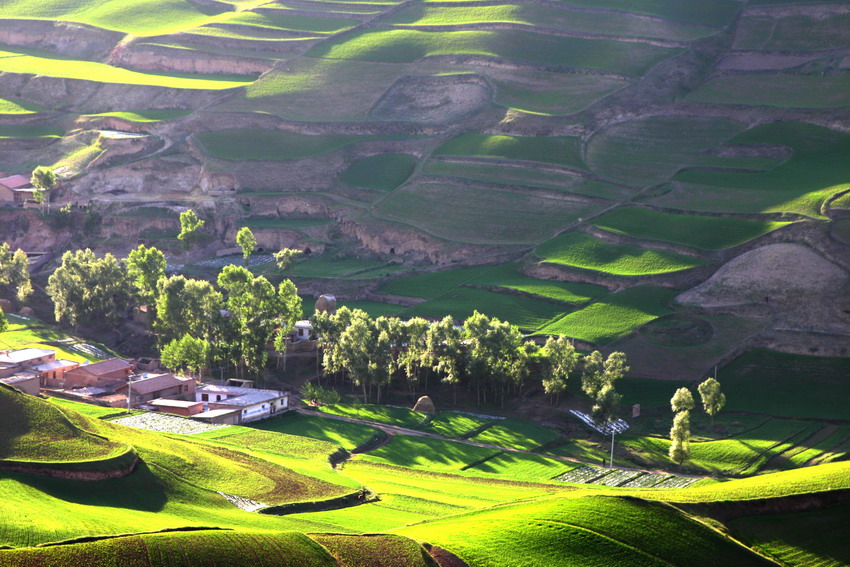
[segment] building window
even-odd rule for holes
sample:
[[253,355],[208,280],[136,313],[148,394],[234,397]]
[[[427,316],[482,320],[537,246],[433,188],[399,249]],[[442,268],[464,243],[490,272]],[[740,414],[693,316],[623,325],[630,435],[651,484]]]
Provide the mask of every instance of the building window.
[[202,401],[208,401],[208,394],[202,394]]
[[221,399],[221,395],[217,395],[216,398],[217,398],[216,401],[220,401]]

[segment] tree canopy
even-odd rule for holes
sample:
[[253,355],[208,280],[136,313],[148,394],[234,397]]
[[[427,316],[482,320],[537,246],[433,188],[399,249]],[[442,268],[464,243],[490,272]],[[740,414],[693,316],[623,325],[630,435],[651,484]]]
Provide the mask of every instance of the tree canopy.
[[11,296],[13,294],[20,301],[25,301],[33,291],[28,270],[28,262],[26,254],[20,249],[15,249],[13,252],[8,242],[3,242],[0,246],[0,294]]
[[108,253],[100,259],[89,249],[74,252],[68,251],[62,256],[62,265],[49,277],[46,291],[54,304],[54,311],[57,322],[65,322],[73,326],[83,323],[98,326],[113,324],[125,313],[130,301],[130,282],[125,268],[115,257]]
[[257,244],[257,242],[250,228],[245,226],[238,231],[235,238],[237,245],[241,248],[243,255],[243,262],[247,264],[249,257],[253,252]]
[[139,299],[151,306],[155,299],[158,281],[165,277],[167,262],[163,253],[155,247],[147,247],[142,244],[137,248],[129,252],[126,262],[128,275],[138,293]]

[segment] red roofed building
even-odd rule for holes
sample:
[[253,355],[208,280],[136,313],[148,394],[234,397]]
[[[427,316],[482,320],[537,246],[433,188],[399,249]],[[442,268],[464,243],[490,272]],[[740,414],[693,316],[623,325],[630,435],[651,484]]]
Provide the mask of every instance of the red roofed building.
[[177,377],[171,374],[159,374],[155,375],[148,375],[115,388],[116,393],[126,394],[130,388],[131,405],[136,406],[160,398],[175,398],[179,397],[195,401],[195,380],[185,377]]
[[21,175],[14,175],[0,179],[0,202],[4,201],[18,203],[23,203],[32,195],[32,189],[29,178]]
[[82,366],[69,370],[65,371],[65,377],[64,386],[66,389],[93,386],[103,386],[127,380],[132,370],[132,365],[123,359],[117,358],[113,358],[107,360]]

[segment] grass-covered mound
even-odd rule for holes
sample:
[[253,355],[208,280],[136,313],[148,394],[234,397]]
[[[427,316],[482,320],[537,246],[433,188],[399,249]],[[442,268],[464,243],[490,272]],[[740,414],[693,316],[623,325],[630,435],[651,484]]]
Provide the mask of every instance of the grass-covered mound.
[[731,538],[669,506],[630,498],[584,496],[579,498],[553,497],[533,502],[508,505],[420,524],[400,529],[398,533],[433,543],[451,550],[472,567],[563,565],[665,565],[714,566],[720,564],[737,565],[770,565],[767,561]]
[[371,566],[392,567],[437,567],[437,563],[433,559],[421,545],[411,539],[397,535],[383,534],[354,536],[350,535],[324,534],[313,534],[312,538],[326,548],[342,565],[354,567],[367,567]]
[[542,261],[565,266],[597,271],[613,275],[634,276],[668,273],[689,269],[705,263],[700,259],[662,250],[650,250],[628,245],[612,244],[580,232],[572,232],[560,235],[538,246],[535,251]]
[[9,567],[28,567],[34,565],[114,565],[124,567],[169,567],[179,565],[226,565],[236,567],[334,567],[338,564],[328,550],[304,534],[291,532],[267,533],[236,532],[228,530],[202,530],[125,536],[89,542],[0,552],[0,563]]
[[565,335],[597,344],[606,344],[630,334],[643,325],[672,312],[668,305],[676,294],[674,290],[650,286],[640,286],[607,296],[579,310],[565,315],[540,329],[541,334]]
[[68,419],[60,409],[44,401],[22,393],[4,385],[0,385],[0,467],[6,462],[27,462],[43,464],[55,464],[58,468],[65,464],[76,463],[96,470],[101,462],[126,453],[129,449],[128,445],[110,440],[85,430],[87,419],[81,418],[75,423]]
[[594,226],[609,231],[636,237],[676,243],[703,249],[718,250],[738,245],[791,223],[775,221],[758,221],[734,218],[675,214],[638,207],[622,207],[593,220]]
[[578,138],[572,137],[528,137],[476,134],[463,134],[440,146],[433,154],[440,156],[467,156],[556,163],[565,165],[582,166]]

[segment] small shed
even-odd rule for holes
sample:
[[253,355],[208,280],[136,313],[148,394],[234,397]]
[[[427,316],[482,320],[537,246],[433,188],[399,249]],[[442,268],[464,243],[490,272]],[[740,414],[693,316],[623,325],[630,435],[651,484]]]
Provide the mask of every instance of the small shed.
[[312,332],[312,326],[309,320],[300,320],[295,323],[293,331],[292,338],[293,342],[308,341]]
[[148,403],[159,411],[184,416],[193,416],[203,412],[203,402],[188,401],[167,399],[160,398],[151,401]]
[[417,401],[413,408],[413,410],[421,413],[436,414],[437,411],[433,402],[429,396],[421,396]]
[[193,415],[193,418],[197,420],[212,424],[222,424],[235,425],[240,423],[241,419],[241,412],[237,409],[215,409]]

